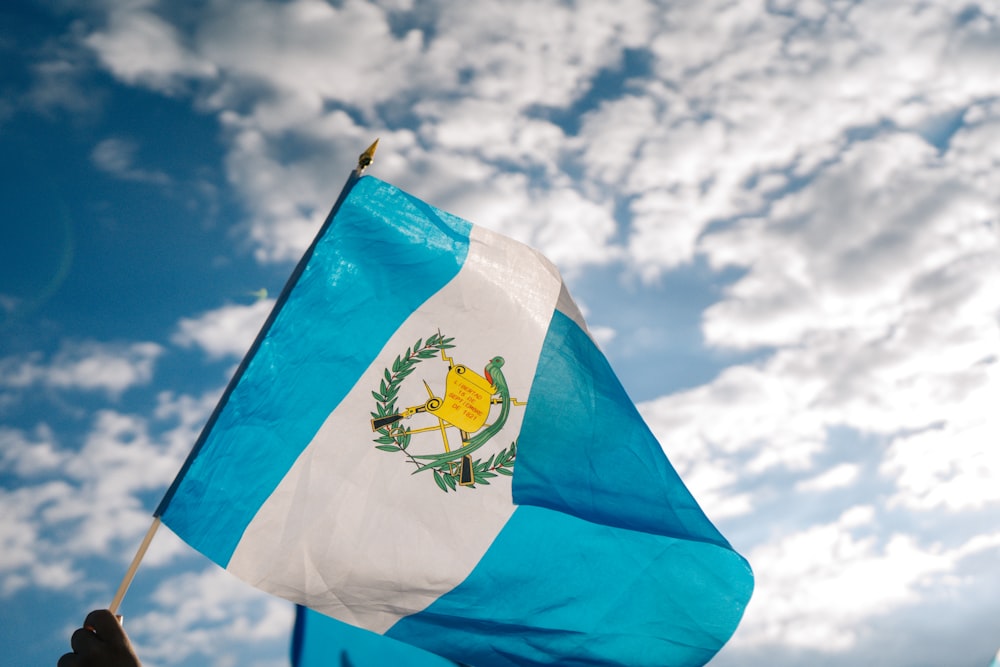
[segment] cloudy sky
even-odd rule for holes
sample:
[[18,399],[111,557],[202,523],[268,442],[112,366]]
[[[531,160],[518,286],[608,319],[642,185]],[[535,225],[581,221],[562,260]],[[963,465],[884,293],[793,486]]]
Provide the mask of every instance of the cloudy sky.
[[[986,666],[1000,641],[1000,1],[789,0],[325,1],[14,0],[0,7],[0,189],[0,635],[12,664],[54,664],[87,611],[108,604],[155,508],[300,254],[307,246],[360,153],[376,136],[382,140],[372,173],[450,212],[532,244],[558,264],[614,367],[696,498],[755,570],[757,587],[741,627],[712,666]],[[276,667],[286,664],[292,607],[240,584],[162,529],[121,611],[147,667]]]

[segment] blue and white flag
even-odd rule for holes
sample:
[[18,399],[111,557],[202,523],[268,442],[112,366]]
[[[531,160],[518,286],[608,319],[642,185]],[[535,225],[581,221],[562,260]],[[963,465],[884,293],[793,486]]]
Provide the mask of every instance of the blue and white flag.
[[445,213],[373,177],[353,181],[301,262],[157,513],[168,526],[196,549],[252,585],[349,623],[470,665],[699,665],[708,661],[734,632],[753,588],[750,567],[708,520],[680,479],[595,344],[554,266],[534,249]]

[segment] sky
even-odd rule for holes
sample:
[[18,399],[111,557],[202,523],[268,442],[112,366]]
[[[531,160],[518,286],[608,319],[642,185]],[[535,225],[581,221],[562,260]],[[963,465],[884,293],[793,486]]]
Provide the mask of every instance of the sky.
[[[986,666],[1000,647],[1000,81],[1000,1],[732,0],[455,1],[15,0],[0,5],[0,571],[0,639],[12,665],[54,665],[88,611],[108,605],[161,499],[296,262],[321,224],[362,149],[381,139],[370,173],[448,211],[531,244],[555,261],[625,387],[704,510],[755,570],[756,589],[739,630],[711,663],[712,667]],[[237,581],[163,529],[158,534],[120,611],[146,667],[286,666],[293,608]]]

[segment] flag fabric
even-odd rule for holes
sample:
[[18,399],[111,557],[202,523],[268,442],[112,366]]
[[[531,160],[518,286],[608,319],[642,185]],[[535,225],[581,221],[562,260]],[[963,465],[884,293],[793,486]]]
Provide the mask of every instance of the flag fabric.
[[402,667],[461,667],[458,663],[420,649],[344,623],[301,606],[297,606],[291,646],[291,667],[385,667],[390,664]]
[[697,665],[706,663],[734,632],[753,588],[751,569],[707,518],[670,464],[589,333],[556,268],[539,253],[517,242],[466,222],[370,176],[351,182],[290,280],[156,514],[190,545],[250,584],[332,617],[469,665]]

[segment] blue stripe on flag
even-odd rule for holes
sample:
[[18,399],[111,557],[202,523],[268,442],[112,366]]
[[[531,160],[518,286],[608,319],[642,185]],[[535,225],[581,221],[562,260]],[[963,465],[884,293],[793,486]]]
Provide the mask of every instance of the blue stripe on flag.
[[665,535],[675,535],[729,547],[728,542],[708,520],[667,459],[658,441],[644,422],[604,356],[589,337],[572,319],[557,310],[552,318],[532,386],[519,441],[517,467],[513,486],[514,502],[519,505],[534,505],[572,514],[592,522]]
[[196,549],[225,567],[248,523],[329,415],[407,316],[457,274],[467,254],[471,224],[437,209],[377,179],[365,177],[357,181],[338,210],[332,228],[320,236],[297,281],[279,301],[271,325],[257,341],[257,347],[207,425],[160,514],[164,522]]
[[420,613],[400,619],[386,635],[474,665],[549,666],[616,665],[634,667],[702,665],[714,655],[735,630],[752,589],[752,576],[745,560],[725,547],[596,524],[546,508],[520,506],[473,572],[464,582]]
[[442,657],[369,631],[354,627],[301,606],[297,606],[291,651],[291,667],[384,667],[388,665],[398,665],[402,667],[456,667],[456,663]]

